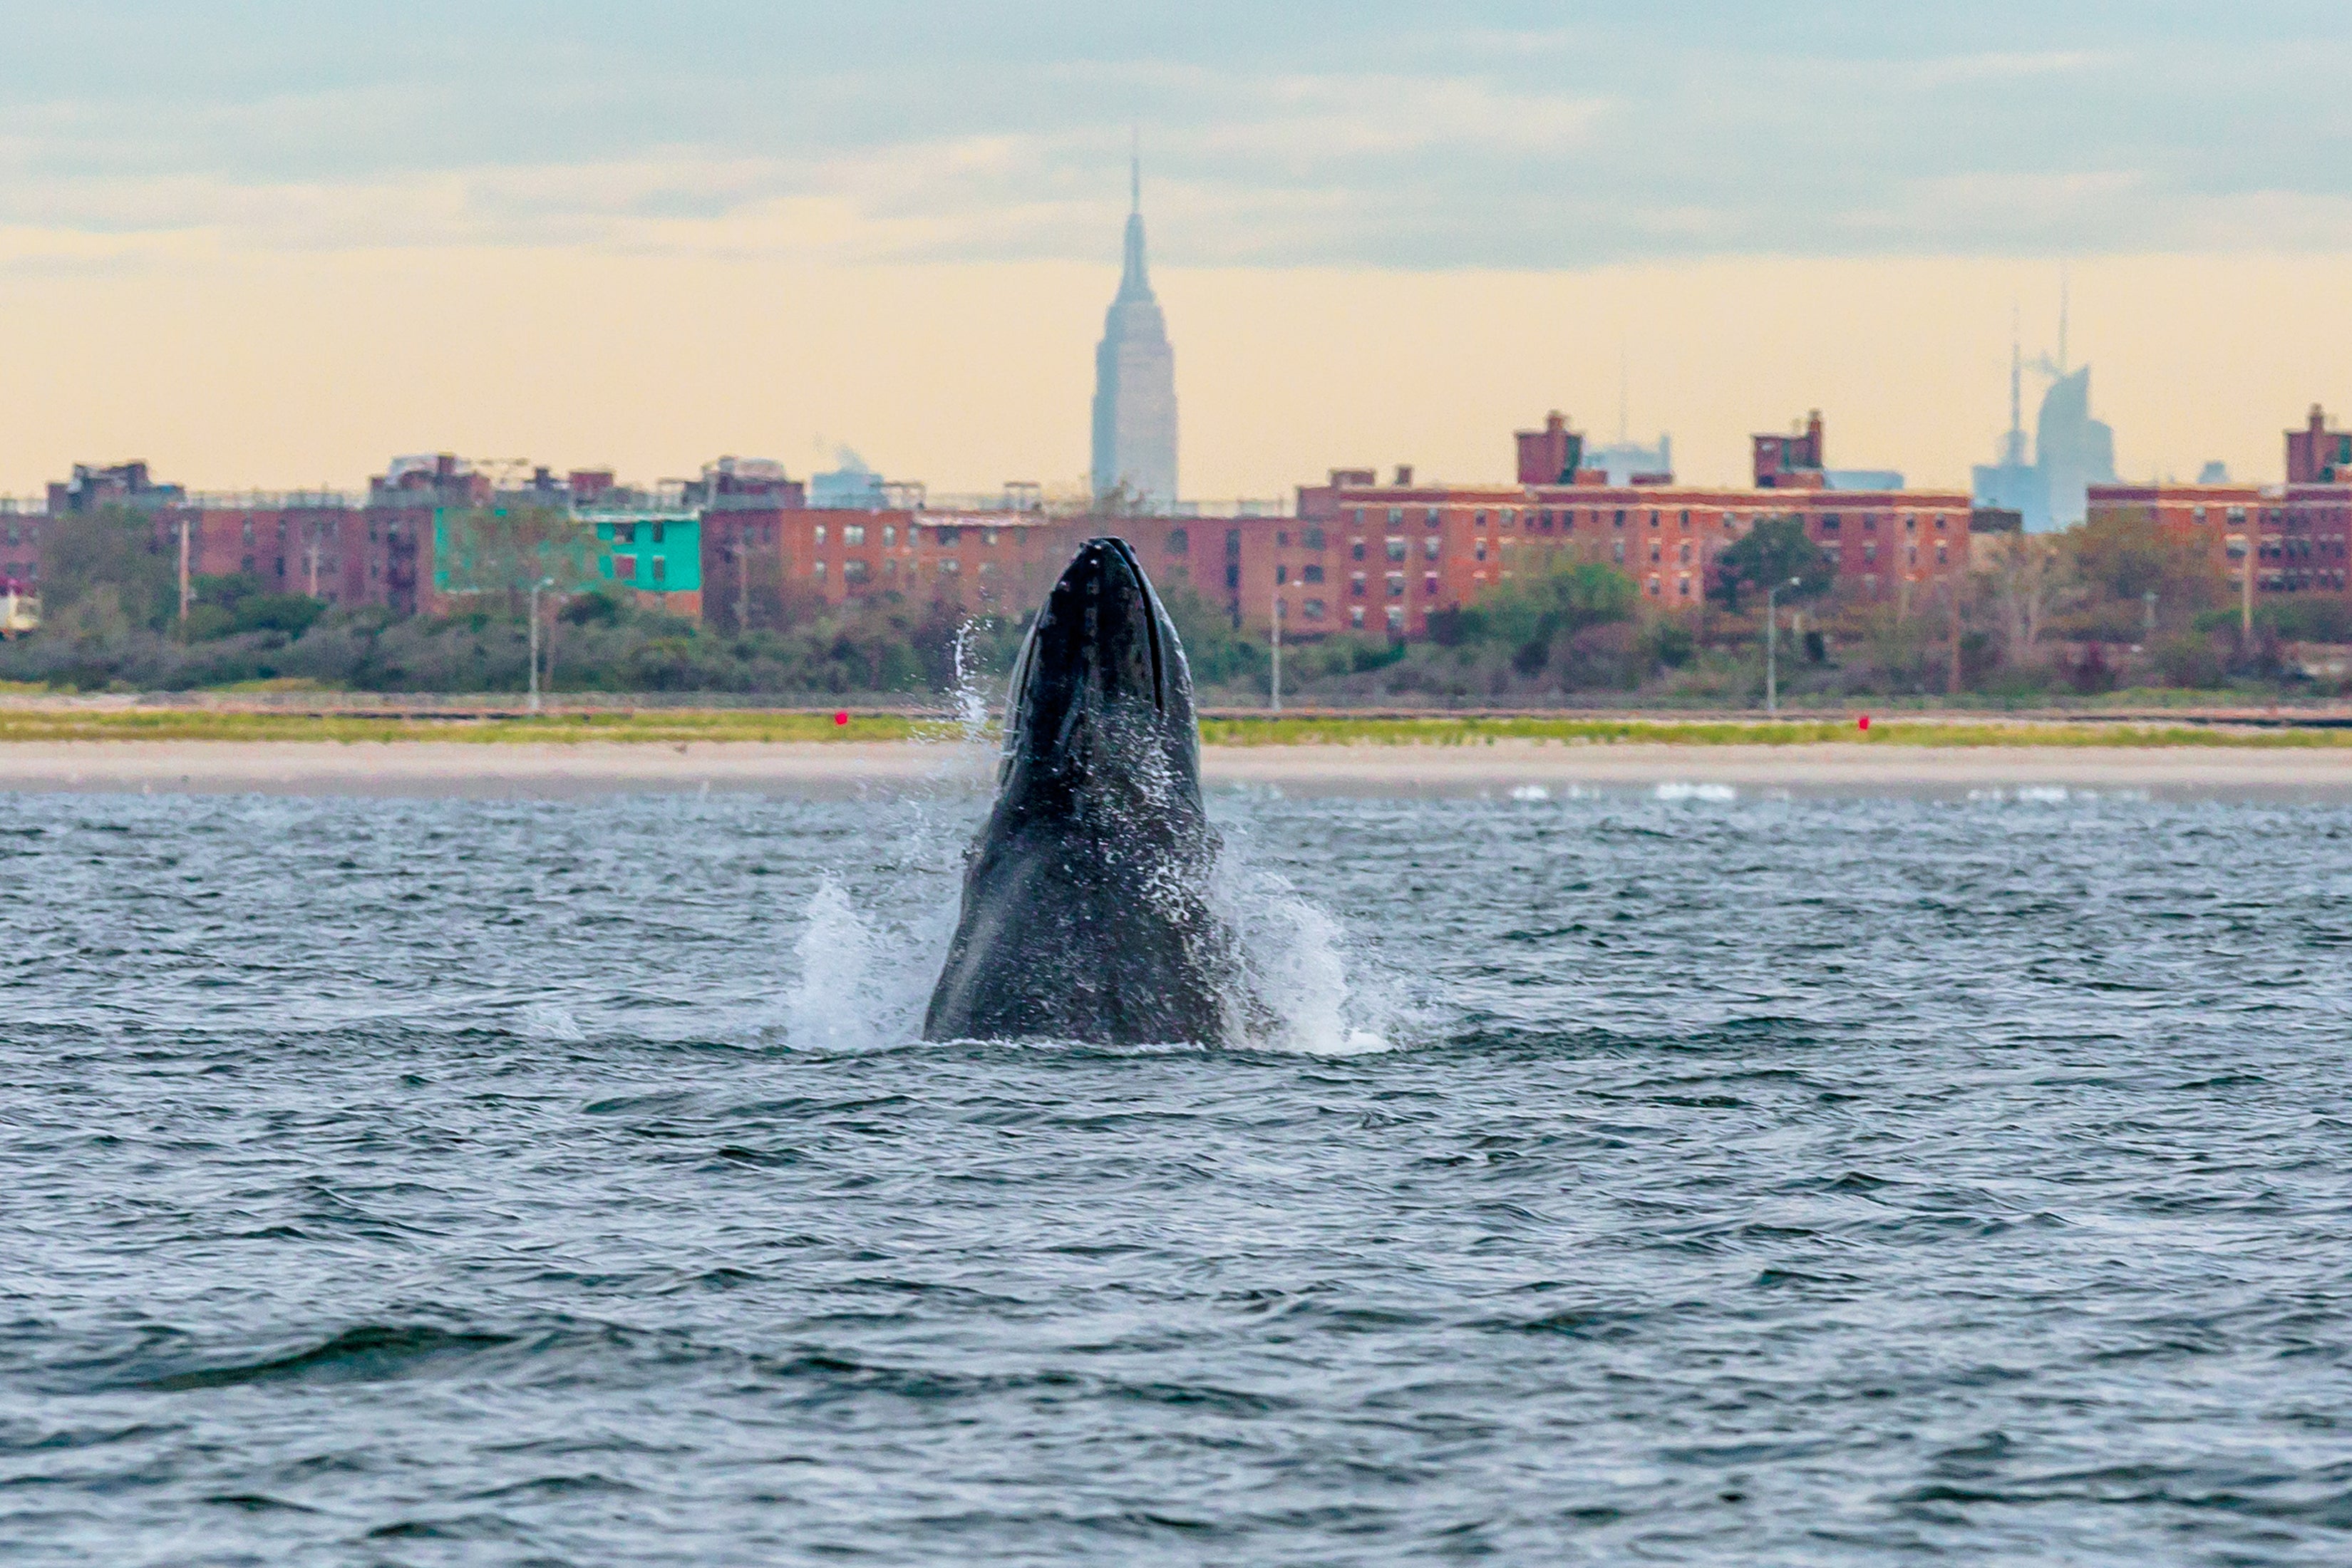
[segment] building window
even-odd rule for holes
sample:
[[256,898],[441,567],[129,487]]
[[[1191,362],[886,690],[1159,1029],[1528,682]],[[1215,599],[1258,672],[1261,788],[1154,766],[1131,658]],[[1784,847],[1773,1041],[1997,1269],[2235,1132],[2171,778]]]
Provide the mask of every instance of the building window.
[[867,580],[869,575],[868,563],[862,560],[852,559],[845,561],[842,574],[845,584],[862,583]]
[[1360,629],[1366,625],[1366,612],[1363,606],[1350,606],[1349,620],[1351,627]]
[[1441,541],[1435,537],[1431,537],[1424,540],[1424,554],[1426,559],[1433,561],[1439,558]]
[[614,573],[616,579],[626,582],[635,580],[636,573],[636,559],[632,555],[615,555],[613,559]]
[[1388,596],[1391,598],[1402,598],[1405,593],[1404,575],[1402,572],[1393,572],[1387,574],[1387,585]]
[[1402,538],[1392,537],[1386,540],[1386,550],[1387,559],[1392,562],[1402,562],[1407,556],[1407,543]]
[[894,525],[885,525],[883,529],[883,543],[886,548],[894,547],[896,543],[896,531]]
[[1303,618],[1312,621],[1319,621],[1325,618],[1326,613],[1325,601],[1319,598],[1309,598],[1303,601],[1301,608]]
[[1948,564],[1948,546],[1946,542],[1938,541],[1936,545],[1936,562],[1938,566]]
[[1403,508],[1390,508],[1387,521],[1392,526],[1401,526],[1403,521]]
[[1613,511],[1613,526],[1621,529],[1625,525],[1626,516],[1625,510],[1619,509]]
[[1690,563],[1693,558],[1692,545],[1688,542],[1685,542],[1680,547],[1679,553],[1680,563],[1686,565]]
[[650,563],[650,570],[651,581],[656,584],[666,584],[666,560],[661,557],[654,557]]
[[1360,598],[1366,595],[1365,574],[1359,572],[1351,574],[1350,584],[1351,596]]
[[826,542],[827,530],[825,524],[818,523],[814,527],[814,542],[820,547]]
[[1425,521],[1428,527],[1434,528],[1441,525],[1441,513],[1439,508],[1432,507],[1427,509]]
[[651,524],[651,542],[656,544],[665,543],[666,536],[666,524],[660,521]]
[[1351,559],[1361,561],[1367,559],[1367,548],[1365,541],[1360,538],[1351,540]]
[[1307,563],[1301,570],[1301,581],[1309,584],[1321,584],[1325,579],[1325,569],[1321,563]]
[[937,573],[941,576],[954,576],[960,574],[960,562],[951,556],[939,559],[937,565]]
[[1189,536],[1187,529],[1176,528],[1168,532],[1165,549],[1169,555],[1185,555],[1189,549]]
[[1277,563],[1276,567],[1275,581],[1277,585],[1286,584],[1288,579],[1286,564]]
[[866,526],[862,524],[844,524],[842,531],[842,542],[845,547],[862,547],[866,542]]
[[1386,618],[1388,630],[1391,636],[1402,636],[1405,626],[1405,613],[1402,608],[1392,607],[1388,609]]
[[1906,514],[1903,521],[1906,532],[1916,532],[1917,525],[1916,515]]
[[934,542],[937,546],[944,548],[956,546],[960,542],[961,528],[950,525],[934,525]]
[[1434,573],[1424,574],[1424,595],[1433,596],[1439,592],[1439,575]]
[[1625,550],[1624,542],[1622,538],[1613,541],[1613,557],[1616,563],[1622,564],[1625,560]]
[[615,523],[614,530],[614,538],[618,542],[633,544],[635,542],[635,524],[632,523]]
[[994,547],[998,542],[999,531],[996,528],[991,527],[983,529],[982,542],[984,547]]
[[1353,524],[1358,527],[1363,527],[1365,521],[1365,509],[1361,507],[1353,509],[1352,519]]
[[821,581],[826,576],[827,569],[827,563],[821,559],[813,563],[810,570],[813,577]]
[[1691,580],[1688,574],[1685,574],[1678,577],[1678,595],[1685,600],[1691,597]]
[[1948,531],[1948,519],[1946,515],[1940,513],[1936,516],[1934,525],[1937,531]]
[[1662,596],[1662,580],[1657,574],[1652,574],[1648,580],[1648,595],[1654,598]]
[[1840,516],[1836,514],[1822,514],[1819,520],[1821,531],[1825,534],[1833,534],[1840,531],[1842,524]]
[[1326,539],[1325,531],[1319,527],[1311,527],[1304,530],[1304,544],[1307,549],[1319,551],[1326,548]]
[[1681,529],[1687,531],[1692,527],[1692,513],[1686,509],[1681,511],[1679,521]]
[[1480,562],[1486,561],[1488,553],[1486,541],[1481,540],[1476,542],[1475,551],[1475,559]]
[[1918,563],[1918,551],[1916,543],[1907,545],[1907,563],[1912,566],[1916,566]]
[[1474,527],[1484,530],[1487,525],[1487,513],[1482,510],[1474,512]]
[[1654,531],[1661,526],[1661,513],[1654,509],[1649,514],[1649,525]]
[[1865,542],[1863,546],[1863,558],[1865,563],[1874,563],[1876,556],[1876,542]]

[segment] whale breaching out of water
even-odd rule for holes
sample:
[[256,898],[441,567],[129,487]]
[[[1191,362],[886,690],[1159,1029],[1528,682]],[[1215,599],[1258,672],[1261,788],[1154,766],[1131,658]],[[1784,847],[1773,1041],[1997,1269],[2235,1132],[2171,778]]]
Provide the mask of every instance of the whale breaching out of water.
[[1130,546],[1113,537],[1084,543],[1041,609],[1013,669],[994,808],[970,854],[958,928],[925,1019],[927,1039],[1054,1039],[1118,1045],[1223,1042],[1232,1035],[1240,985],[1235,942],[1211,910],[1207,889],[1218,847],[1201,802],[1197,731],[1189,670],[1173,626]]

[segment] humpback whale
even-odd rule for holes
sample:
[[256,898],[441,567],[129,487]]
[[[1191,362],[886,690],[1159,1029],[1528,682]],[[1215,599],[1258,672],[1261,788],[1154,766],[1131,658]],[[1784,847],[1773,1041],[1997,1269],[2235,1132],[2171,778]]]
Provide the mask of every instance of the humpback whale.
[[968,858],[959,923],[925,1018],[926,1039],[1052,1039],[1117,1045],[1222,1042],[1230,1037],[1239,978],[1236,943],[1210,909],[1207,887],[1218,847],[1201,801],[1197,731],[1189,669],[1174,627],[1130,546],[1108,536],[1087,541],[1055,584],[1024,641],[1011,679],[994,805]]

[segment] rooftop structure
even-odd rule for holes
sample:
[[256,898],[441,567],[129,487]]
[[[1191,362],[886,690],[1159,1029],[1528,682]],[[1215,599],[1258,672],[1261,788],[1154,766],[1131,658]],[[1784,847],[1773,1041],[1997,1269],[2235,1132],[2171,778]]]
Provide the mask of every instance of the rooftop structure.
[[2309,407],[2306,427],[2285,433],[2287,483],[2291,484],[2352,483],[2352,433],[2328,429],[2322,405],[2315,403]]

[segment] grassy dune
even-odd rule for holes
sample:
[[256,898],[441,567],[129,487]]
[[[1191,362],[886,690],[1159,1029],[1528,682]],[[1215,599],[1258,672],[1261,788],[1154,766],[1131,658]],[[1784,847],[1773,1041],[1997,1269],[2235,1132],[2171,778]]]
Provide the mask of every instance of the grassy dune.
[[1987,746],[2317,748],[2352,747],[2352,731],[2333,730],[2226,728],[2191,724],[1875,720],[1866,731],[1851,721],[1651,720],[1555,718],[1369,719],[1302,717],[1204,721],[1203,739],[1215,745],[1298,744],[1483,744],[1502,740],[1573,744],[1790,745],[1845,744],[1870,746],[1983,747]]
[[[1876,720],[1866,732],[1848,721],[1766,721],[1546,717],[1286,717],[1208,719],[1201,724],[1205,742],[1219,746],[1481,745],[1501,741],[1579,744],[1767,745],[2132,747],[2352,748],[2352,730],[2233,728],[2179,723]],[[698,710],[486,718],[412,718],[156,709],[42,709],[0,710],[0,742],[104,741],[378,742],[431,741],[473,743],[892,742],[954,737],[953,724],[904,714],[853,713],[845,725],[827,713]]]

